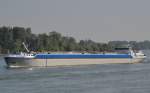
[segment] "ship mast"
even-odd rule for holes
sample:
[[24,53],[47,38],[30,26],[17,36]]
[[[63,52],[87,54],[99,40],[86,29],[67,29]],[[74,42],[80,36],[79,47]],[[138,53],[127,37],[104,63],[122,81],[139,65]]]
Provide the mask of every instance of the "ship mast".
[[28,53],[30,52],[28,48],[27,47],[24,42],[22,43],[24,47]]

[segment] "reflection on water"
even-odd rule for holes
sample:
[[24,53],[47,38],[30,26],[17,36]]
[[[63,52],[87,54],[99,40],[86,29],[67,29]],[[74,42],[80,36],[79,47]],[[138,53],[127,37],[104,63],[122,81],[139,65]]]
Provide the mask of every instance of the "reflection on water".
[[150,93],[150,59],[149,54],[150,56],[150,51],[145,51],[145,52],[148,56],[144,62],[145,63],[131,64],[115,64],[95,65],[83,66],[63,67],[59,67],[39,68],[17,69],[7,69],[6,70],[4,61],[1,57],[0,74],[0,90],[4,93]]

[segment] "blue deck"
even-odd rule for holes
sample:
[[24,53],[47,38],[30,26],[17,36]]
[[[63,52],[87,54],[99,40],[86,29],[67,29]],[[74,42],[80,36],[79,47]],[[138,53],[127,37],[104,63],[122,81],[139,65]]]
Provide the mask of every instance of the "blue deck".
[[78,59],[84,59],[87,58],[85,59],[90,58],[88,59],[94,58],[92,59],[97,58],[132,58],[132,56],[128,54],[37,54],[36,53],[35,58],[40,59],[75,59],[73,58]]

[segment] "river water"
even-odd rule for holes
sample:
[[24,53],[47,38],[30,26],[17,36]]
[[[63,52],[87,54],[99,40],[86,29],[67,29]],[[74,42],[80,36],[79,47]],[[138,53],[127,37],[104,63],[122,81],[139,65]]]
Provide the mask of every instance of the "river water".
[[0,93],[150,93],[150,51],[145,51],[145,53],[148,57],[145,59],[143,63],[131,64],[115,64],[95,65],[83,66],[63,67],[59,67],[39,68],[19,69],[9,69],[5,68],[6,64],[4,62],[3,58],[0,58]]

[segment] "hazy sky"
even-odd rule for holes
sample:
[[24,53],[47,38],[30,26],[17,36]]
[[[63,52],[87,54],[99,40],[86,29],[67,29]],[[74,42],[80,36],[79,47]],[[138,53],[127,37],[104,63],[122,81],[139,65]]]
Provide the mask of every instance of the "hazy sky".
[[150,40],[150,0],[0,0],[0,26],[16,26],[31,27],[31,28],[34,33],[38,33],[49,32],[54,30],[61,33],[66,36],[72,36],[79,40],[80,39],[91,39],[95,41],[102,42],[104,42],[112,40],[139,40],[137,41],[146,40]]

